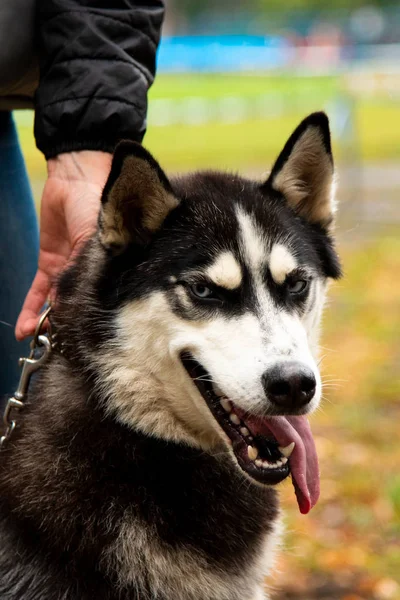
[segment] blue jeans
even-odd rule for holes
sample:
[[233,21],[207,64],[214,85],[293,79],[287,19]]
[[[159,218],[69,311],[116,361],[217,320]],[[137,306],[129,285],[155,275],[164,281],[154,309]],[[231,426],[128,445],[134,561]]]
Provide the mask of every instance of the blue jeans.
[[14,336],[14,327],[24,300],[36,272],[39,246],[38,226],[33,199],[14,123],[11,114],[7,112],[0,112],[0,405],[2,395],[14,393],[20,373],[17,359],[21,356],[26,356],[29,351],[29,341],[18,343]]

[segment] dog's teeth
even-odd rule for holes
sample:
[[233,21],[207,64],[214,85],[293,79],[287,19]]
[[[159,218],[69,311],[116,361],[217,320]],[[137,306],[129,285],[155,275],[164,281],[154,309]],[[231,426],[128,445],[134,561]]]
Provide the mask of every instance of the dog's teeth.
[[275,468],[281,467],[283,464],[281,460],[278,460],[277,462],[272,465]]
[[269,469],[273,466],[267,461],[262,461],[262,464],[263,468],[267,468]]
[[287,463],[288,462],[288,458],[287,457],[283,457],[281,460],[281,462],[283,465]]
[[224,396],[223,392],[217,384],[213,382],[212,386],[215,394],[216,395],[220,397]]
[[247,450],[249,459],[253,461],[257,459],[258,455],[258,450],[257,448],[252,446],[248,446]]
[[255,459],[255,463],[257,467],[262,468],[263,464],[263,461],[261,459],[257,459],[256,461]]
[[250,435],[250,434],[249,430],[245,427],[241,427],[240,430],[241,434],[246,437]]
[[240,424],[240,420],[238,416],[234,413],[231,413],[229,417],[230,421],[236,425],[238,425]]
[[230,401],[226,398],[222,398],[220,401],[220,403],[223,408],[226,412],[230,413],[232,409],[232,405]]
[[290,444],[285,447],[280,447],[279,445],[278,450],[287,458],[289,458],[291,455],[293,451],[295,446],[295,442],[291,442]]

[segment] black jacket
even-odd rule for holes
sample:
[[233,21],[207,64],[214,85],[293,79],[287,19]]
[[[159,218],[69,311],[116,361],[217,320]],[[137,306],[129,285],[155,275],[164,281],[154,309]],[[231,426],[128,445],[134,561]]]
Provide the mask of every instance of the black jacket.
[[122,138],[142,141],[146,126],[147,91],[153,80],[155,72],[155,58],[163,15],[163,1],[157,0],[37,0],[37,21],[36,25],[40,72],[40,81],[35,100],[36,111],[35,124],[35,135],[38,148],[43,151],[47,158],[66,151],[85,149],[112,151],[116,143]]
[[[63,152],[82,149],[111,151],[120,139],[142,140],[146,126],[147,91],[153,80],[155,72],[155,58],[164,11],[163,0],[36,0],[34,48],[39,60],[40,78],[34,99],[35,113],[35,135],[38,148],[49,158]],[[22,23],[25,15],[21,8],[13,17]],[[13,5],[11,0],[7,0],[9,13]]]

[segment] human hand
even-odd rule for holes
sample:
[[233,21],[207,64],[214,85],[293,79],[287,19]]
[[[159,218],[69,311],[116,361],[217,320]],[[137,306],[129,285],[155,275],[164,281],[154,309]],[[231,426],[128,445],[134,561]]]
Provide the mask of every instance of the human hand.
[[26,298],[17,322],[15,332],[17,340],[21,340],[34,332],[41,309],[47,300],[52,297],[58,276],[75,255],[82,244],[92,234],[96,227],[100,205],[101,194],[111,167],[112,154],[98,151],[81,151],[61,154],[47,162],[48,176],[42,195],[40,224],[40,249],[37,273]]

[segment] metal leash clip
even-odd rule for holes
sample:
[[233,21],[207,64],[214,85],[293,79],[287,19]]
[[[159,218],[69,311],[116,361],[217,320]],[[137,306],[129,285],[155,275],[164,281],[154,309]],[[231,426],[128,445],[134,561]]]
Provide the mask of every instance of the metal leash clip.
[[[4,434],[0,439],[0,448],[9,440],[16,426],[16,421],[12,411],[20,411],[24,406],[24,400],[28,388],[31,375],[41,367],[47,360],[52,350],[51,337],[51,329],[48,336],[39,334],[53,307],[49,306],[41,316],[36,328],[34,336],[30,345],[31,349],[29,357],[19,358],[19,364],[22,370],[18,386],[13,396],[8,399],[3,416],[3,421],[6,429]],[[37,358],[34,357],[36,348],[43,348],[43,353]]]

